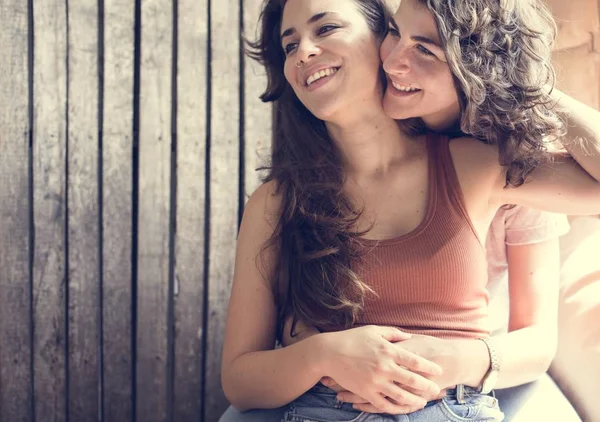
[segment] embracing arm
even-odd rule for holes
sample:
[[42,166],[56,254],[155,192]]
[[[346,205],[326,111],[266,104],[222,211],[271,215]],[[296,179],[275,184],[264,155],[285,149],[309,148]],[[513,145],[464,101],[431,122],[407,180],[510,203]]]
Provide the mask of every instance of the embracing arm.
[[[450,143],[450,150],[464,198],[466,208],[471,219],[475,221],[483,221],[504,204],[514,204],[545,211],[571,215],[591,215],[600,214],[600,182],[593,177],[572,158],[556,153],[551,162],[537,167],[529,175],[524,184],[518,187],[506,186],[506,169],[499,163],[497,147],[485,144],[473,138],[455,138]],[[586,157],[587,168],[597,168],[600,164],[600,155]]]
[[[557,323],[559,266],[560,262],[558,240],[554,239],[540,243],[507,247],[509,270],[510,311],[509,333],[493,337],[501,360],[501,370],[496,388],[505,388],[523,384],[535,380],[546,372],[555,354],[557,339]],[[456,382],[474,386],[479,385],[490,365],[487,349],[480,340],[461,340],[456,342],[457,367]],[[471,362],[460,358],[461,353],[467,353]]]

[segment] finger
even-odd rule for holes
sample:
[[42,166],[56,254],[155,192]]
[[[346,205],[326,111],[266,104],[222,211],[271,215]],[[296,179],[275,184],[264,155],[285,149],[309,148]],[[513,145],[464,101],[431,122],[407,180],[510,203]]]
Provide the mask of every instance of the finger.
[[340,386],[337,382],[330,377],[323,377],[320,382],[327,387],[335,391],[336,392],[344,391],[344,388]]
[[431,394],[425,393],[419,390],[411,388],[411,387],[403,385],[400,385],[400,387],[416,395],[418,395],[428,401],[439,400],[445,397],[446,395],[446,390],[442,390],[439,394],[435,395],[436,394]]
[[368,405],[372,406],[370,413],[379,413],[398,414],[402,414],[406,406],[403,406],[393,402],[380,393],[377,393],[369,396],[365,395],[366,400],[367,399],[368,403],[353,404],[353,406],[364,406]]
[[427,399],[424,398],[410,392],[398,385],[393,383],[389,383],[381,387],[381,392],[390,399],[396,404],[411,407],[415,407],[419,409],[424,408],[427,403]]
[[341,402],[357,404],[365,403],[369,403],[369,401],[358,395],[349,391],[345,391],[337,394],[337,400],[341,401]]
[[419,374],[410,371],[401,367],[397,367],[394,376],[393,380],[402,385],[408,387],[413,391],[420,391],[419,395],[430,397],[436,397],[440,392],[440,388],[436,383],[426,378]]
[[438,365],[416,354],[401,348],[396,348],[396,363],[412,371],[437,376],[442,375],[443,369]]
[[369,403],[364,403],[366,404],[355,404],[354,403],[353,408],[362,412],[369,413],[380,414],[385,412]]
[[377,326],[377,329],[385,340],[393,343],[402,341],[407,340],[411,338],[411,334],[402,331],[395,327]]
[[320,381],[322,384],[326,386],[332,385],[336,382],[330,377],[327,376],[323,377],[322,377]]

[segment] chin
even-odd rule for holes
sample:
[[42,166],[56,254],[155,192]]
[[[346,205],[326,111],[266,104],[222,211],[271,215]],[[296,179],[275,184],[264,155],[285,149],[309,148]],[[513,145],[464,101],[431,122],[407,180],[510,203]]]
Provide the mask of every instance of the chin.
[[335,107],[329,107],[322,105],[308,105],[307,108],[316,118],[327,122],[332,120],[335,115],[337,111]]
[[384,111],[386,115],[393,119],[398,120],[402,120],[417,117],[416,115],[409,110],[400,106],[396,104],[389,104],[384,98],[383,107]]

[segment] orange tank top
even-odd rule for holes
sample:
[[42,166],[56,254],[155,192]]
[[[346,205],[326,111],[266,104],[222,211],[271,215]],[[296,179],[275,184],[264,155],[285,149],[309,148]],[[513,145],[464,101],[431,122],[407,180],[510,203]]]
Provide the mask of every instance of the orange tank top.
[[399,237],[382,241],[364,240],[366,251],[356,269],[364,281],[376,292],[377,296],[367,295],[356,325],[376,325],[395,326],[407,332],[430,335],[442,338],[476,338],[489,335],[487,312],[488,299],[486,254],[466,211],[462,194],[449,149],[449,138],[431,134],[427,139],[429,189],[426,216],[415,230]]

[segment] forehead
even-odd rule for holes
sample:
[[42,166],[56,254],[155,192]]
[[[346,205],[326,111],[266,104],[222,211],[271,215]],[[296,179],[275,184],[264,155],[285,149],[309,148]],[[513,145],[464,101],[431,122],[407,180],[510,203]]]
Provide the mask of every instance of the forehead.
[[402,0],[398,8],[394,14],[394,19],[403,33],[408,32],[411,34],[417,34],[426,36],[439,41],[439,37],[436,23],[432,14],[424,3],[420,0]]
[[358,9],[355,0],[288,0],[284,7],[281,27],[284,30],[290,27],[298,27],[306,25],[308,19],[317,14],[327,12],[334,13],[343,19],[353,22],[357,20],[365,20],[363,16]]

